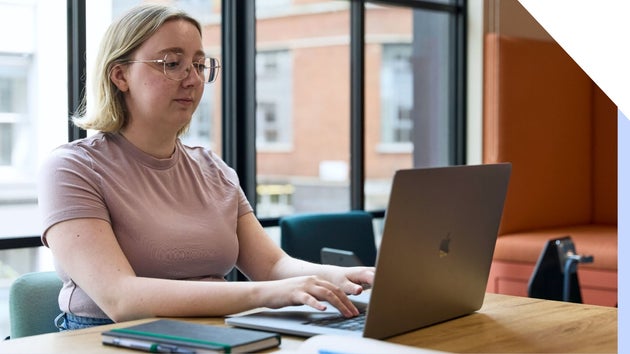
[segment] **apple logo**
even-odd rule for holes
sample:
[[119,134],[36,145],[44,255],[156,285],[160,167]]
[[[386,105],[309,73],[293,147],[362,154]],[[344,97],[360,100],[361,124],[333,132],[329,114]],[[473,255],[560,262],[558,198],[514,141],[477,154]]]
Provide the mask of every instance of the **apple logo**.
[[446,236],[446,237],[441,240],[439,248],[439,254],[440,258],[446,257],[448,254],[450,250],[450,242],[451,240],[450,235],[450,231]]

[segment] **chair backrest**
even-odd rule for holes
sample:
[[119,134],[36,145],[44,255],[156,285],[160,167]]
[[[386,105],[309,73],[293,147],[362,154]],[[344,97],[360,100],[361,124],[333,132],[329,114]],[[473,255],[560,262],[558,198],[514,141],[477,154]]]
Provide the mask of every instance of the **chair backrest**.
[[568,225],[599,224],[617,225],[617,107],[556,42],[513,37],[490,33],[486,35],[485,47],[483,159],[485,163],[511,162],[513,166],[500,229],[499,235],[522,232],[536,229],[564,227]]
[[568,301],[578,303],[583,303],[576,265],[567,269],[567,262],[573,262],[576,258],[570,259],[569,255],[577,255],[575,246],[570,236],[566,236],[556,239],[551,239],[547,241],[537,262],[528,284],[528,297],[559,301]]
[[350,251],[354,252],[365,266],[374,266],[376,259],[376,249],[373,225],[373,218],[370,213],[363,211],[352,211],[348,212],[299,214],[284,217],[280,219],[281,241],[281,247],[291,256],[311,262],[320,263],[320,252],[323,247],[327,247]]
[[21,337],[58,331],[54,324],[54,319],[60,312],[58,301],[58,296],[62,286],[62,282],[54,271],[48,272],[37,272],[25,274],[19,277],[12,283],[9,294],[9,304],[10,326],[11,331],[10,338],[13,339]]

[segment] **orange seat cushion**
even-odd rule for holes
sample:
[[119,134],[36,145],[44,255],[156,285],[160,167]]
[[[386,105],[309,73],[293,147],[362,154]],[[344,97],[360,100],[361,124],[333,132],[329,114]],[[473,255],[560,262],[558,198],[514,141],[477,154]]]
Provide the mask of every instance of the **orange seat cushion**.
[[494,259],[504,261],[530,263],[535,264],[548,240],[570,236],[578,254],[594,256],[594,262],[589,264],[581,264],[580,267],[608,270],[617,270],[617,225],[590,225],[569,226],[557,228],[541,229],[503,235],[498,238],[495,250]]

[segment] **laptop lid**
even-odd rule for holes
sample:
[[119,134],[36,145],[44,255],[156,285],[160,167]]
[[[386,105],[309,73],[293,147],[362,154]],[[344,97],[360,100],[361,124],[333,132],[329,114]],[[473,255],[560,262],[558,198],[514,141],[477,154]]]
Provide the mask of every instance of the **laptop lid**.
[[506,163],[400,170],[395,173],[385,218],[383,235],[377,256],[375,280],[370,295],[364,332],[335,329],[309,324],[311,320],[339,312],[331,307],[325,314],[302,305],[226,318],[226,324],[304,336],[327,334],[360,335],[371,338],[382,339],[469,314],[479,309],[482,305],[512,165]]

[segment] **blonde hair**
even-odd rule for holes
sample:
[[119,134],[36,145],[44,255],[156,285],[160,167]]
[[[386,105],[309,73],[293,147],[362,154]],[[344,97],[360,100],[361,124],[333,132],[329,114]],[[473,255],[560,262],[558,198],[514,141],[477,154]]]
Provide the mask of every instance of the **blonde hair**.
[[[93,77],[94,102],[92,111],[87,114],[86,105],[87,98],[85,95],[78,110],[72,118],[73,123],[80,128],[97,130],[105,132],[117,132],[126,126],[128,118],[123,95],[110,79],[111,70],[120,62],[129,59],[130,55],[156,32],[164,23],[174,20],[185,20],[196,26],[201,35],[202,31],[200,23],[181,10],[172,7],[150,4],[146,4],[135,7],[110,25],[105,33],[100,46]],[[178,137],[188,129],[188,125],[178,132]]]

